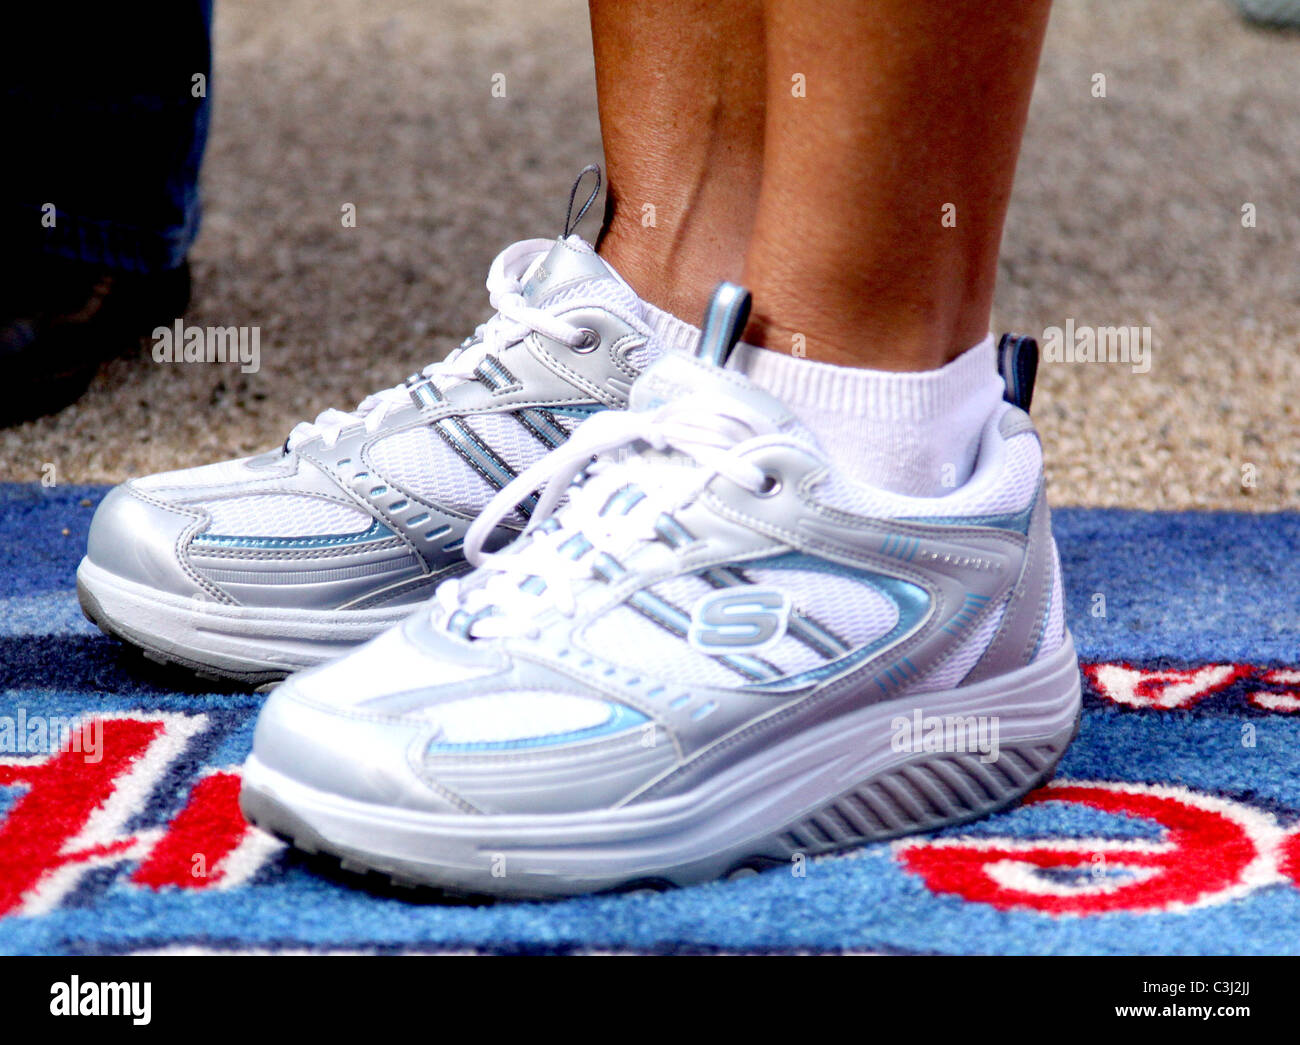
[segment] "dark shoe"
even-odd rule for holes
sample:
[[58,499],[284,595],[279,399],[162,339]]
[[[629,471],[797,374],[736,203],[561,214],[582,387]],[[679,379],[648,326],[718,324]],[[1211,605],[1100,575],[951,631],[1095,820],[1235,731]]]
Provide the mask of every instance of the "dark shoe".
[[22,267],[11,261],[9,273],[0,278],[0,428],[63,409],[83,393],[103,361],[135,350],[154,327],[171,324],[188,307],[191,285],[188,261],[173,269],[153,274],[114,272],[60,259],[37,258]]
[[1233,0],[1234,5],[1245,20],[1265,28],[1286,29],[1300,29],[1300,0]]

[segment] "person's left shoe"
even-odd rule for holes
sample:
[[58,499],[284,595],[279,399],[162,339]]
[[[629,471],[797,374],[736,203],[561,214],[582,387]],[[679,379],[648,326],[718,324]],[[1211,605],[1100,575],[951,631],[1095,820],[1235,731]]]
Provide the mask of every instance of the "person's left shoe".
[[[469,570],[460,551],[466,530],[498,489],[560,442],[590,413],[624,407],[632,381],[662,347],[635,292],[576,235],[513,243],[493,263],[487,286],[497,312],[456,351],[397,385],[366,396],[354,411],[326,410],[315,421],[296,424],[282,446],[255,456],[133,479],[110,491],[96,511],[77,576],[78,597],[88,619],[152,660],[244,686],[259,686],[340,655],[406,617],[429,598],[440,581]],[[530,506],[525,502],[505,520],[494,541],[506,544],[521,528]]]
[[[964,822],[1012,803],[1049,778],[1075,731],[1080,707],[1079,664],[1064,619],[1060,572],[1044,494],[1040,443],[1026,412],[1006,402],[989,418],[973,477],[947,497],[911,498],[849,483],[782,404],[721,364],[744,328],[749,295],[725,284],[714,298],[698,358],[668,354],[633,384],[630,412],[601,414],[500,492],[466,537],[466,553],[479,568],[440,587],[432,606],[335,663],[294,676],[273,692],[258,721],[240,801],[249,820],[308,851],[330,854],[346,867],[465,893],[538,898],[652,883],[686,884],[761,865]],[[502,552],[482,554],[482,540],[523,495],[545,486],[526,533]],[[1007,369],[1009,397],[1027,403],[1026,369]]]

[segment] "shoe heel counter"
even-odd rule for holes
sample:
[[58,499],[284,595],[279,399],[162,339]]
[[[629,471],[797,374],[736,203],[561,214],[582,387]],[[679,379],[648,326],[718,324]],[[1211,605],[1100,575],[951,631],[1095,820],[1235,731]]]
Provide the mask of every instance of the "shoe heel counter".
[[1051,547],[1052,571],[1052,588],[1047,616],[1037,649],[1031,656],[1030,662],[1036,661],[1055,652],[1064,643],[1067,633],[1065,623],[1065,595],[1063,577],[1058,548],[1049,526],[1048,537]]
[[[1018,577],[1006,604],[1001,621],[987,648],[962,682],[968,684],[1020,668],[1059,648],[1064,639],[1064,598],[1059,556],[1052,530],[1044,477],[1040,473],[1027,528],[1025,551]],[[1004,420],[1003,432],[1006,437],[1029,432],[1038,437],[1027,415],[1019,409],[1012,409]]]
[[[1060,557],[1051,522],[1051,512],[1047,497],[1045,472],[1041,465],[1034,513],[1028,533],[1029,542],[1039,542],[1045,553],[1045,572],[1033,578],[1034,586],[1043,585],[1038,591],[1047,593],[1047,603],[1036,645],[1029,652],[1025,663],[1032,663],[1056,651],[1064,643],[1067,633],[1065,625],[1065,594]],[[1010,412],[1021,416],[1013,423],[1022,431],[1030,431],[1041,447],[1041,439],[1027,412],[1018,409]],[[1022,574],[1022,585],[1030,578]],[[1026,571],[1030,561],[1026,556]]]

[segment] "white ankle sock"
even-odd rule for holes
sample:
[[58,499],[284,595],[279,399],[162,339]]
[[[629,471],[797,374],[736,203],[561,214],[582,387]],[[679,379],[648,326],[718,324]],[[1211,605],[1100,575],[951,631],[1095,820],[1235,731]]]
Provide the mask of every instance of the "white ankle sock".
[[943,496],[967,481],[973,469],[983,427],[1002,398],[1003,384],[997,370],[992,334],[937,371],[891,372],[831,365],[743,345],[738,346],[729,365],[789,406],[817,438],[828,455],[850,479],[901,494],[922,497]]
[[[984,425],[1002,398],[1004,386],[998,371],[992,334],[937,371],[893,372],[831,365],[738,344],[728,365],[787,404],[814,434],[828,455],[850,479],[904,495],[941,497],[967,481],[973,469]],[[643,301],[646,318],[662,351],[694,352],[701,334],[698,327]]]
[[645,320],[652,330],[653,339],[663,351],[676,351],[691,354],[696,350],[701,334],[701,329],[643,300],[642,305]]

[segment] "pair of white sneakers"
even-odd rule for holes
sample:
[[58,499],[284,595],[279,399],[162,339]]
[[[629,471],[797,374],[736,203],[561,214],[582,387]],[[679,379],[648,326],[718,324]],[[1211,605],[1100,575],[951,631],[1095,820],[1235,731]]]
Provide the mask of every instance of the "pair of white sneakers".
[[495,314],[451,356],[347,411],[329,410],[292,430],[283,447],[246,459],[133,480],[112,491],[97,510],[77,582],[90,619],[156,659],[255,685],[286,677],[261,711],[241,799],[248,819],[300,847],[407,882],[472,894],[548,897],[646,883],[681,884],[972,819],[1016,800],[1049,776],[1075,731],[1081,694],[1043,486],[1040,443],[1027,414],[1035,350],[1025,338],[1002,340],[1007,399],[985,425],[973,476],[946,497],[908,498],[846,479],[790,410],[725,364],[748,317],[748,293],[724,283],[715,294],[700,336],[649,306],[569,229],[560,239],[517,242],[493,262],[487,285]]

